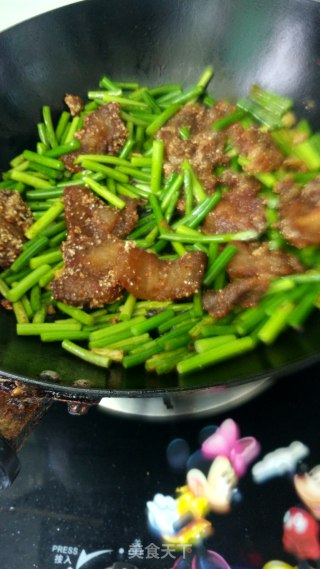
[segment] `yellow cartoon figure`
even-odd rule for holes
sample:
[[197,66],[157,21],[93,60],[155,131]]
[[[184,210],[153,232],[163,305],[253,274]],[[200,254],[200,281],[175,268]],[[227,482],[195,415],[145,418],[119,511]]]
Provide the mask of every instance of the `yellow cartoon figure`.
[[[169,543],[178,549],[182,549],[187,545],[200,545],[206,537],[213,532],[212,524],[206,518],[211,512],[219,514],[228,513],[231,509],[233,498],[236,494],[238,481],[245,473],[249,464],[257,455],[260,449],[258,442],[252,437],[240,438],[239,430],[235,422],[231,419],[227,419],[216,431],[203,442],[201,449],[192,455],[188,463],[189,468],[186,477],[186,485],[176,489],[176,498],[159,494],[155,495],[153,500],[147,503],[148,517],[150,525],[162,538],[164,542]],[[207,552],[212,558],[212,564],[228,569],[227,563],[214,552]],[[179,567],[178,561],[175,569]]]

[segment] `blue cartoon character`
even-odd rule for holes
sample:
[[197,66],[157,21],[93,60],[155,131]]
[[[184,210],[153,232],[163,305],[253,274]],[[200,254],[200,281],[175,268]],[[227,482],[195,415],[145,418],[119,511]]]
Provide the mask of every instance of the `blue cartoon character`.
[[185,552],[187,547],[196,546],[195,553],[190,549],[189,557],[184,555],[178,559],[174,566],[175,569],[180,569],[191,566],[195,569],[199,566],[206,567],[220,567],[224,569],[228,569],[228,565],[223,558],[214,552],[206,551],[202,546],[203,540],[213,532],[212,524],[206,518],[211,513],[224,514],[231,510],[233,498],[237,492],[238,481],[246,472],[249,465],[259,453],[260,447],[255,438],[251,437],[240,438],[239,428],[232,419],[227,419],[201,444],[201,449],[192,455],[187,462],[186,484],[176,490],[176,498],[159,494],[155,495],[153,500],[147,503],[148,517],[151,526],[161,537],[164,543],[168,543],[172,546]]

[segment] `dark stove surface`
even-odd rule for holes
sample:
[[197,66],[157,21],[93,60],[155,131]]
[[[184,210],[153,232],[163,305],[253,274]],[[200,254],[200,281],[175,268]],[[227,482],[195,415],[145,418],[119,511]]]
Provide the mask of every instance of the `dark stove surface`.
[[[173,495],[176,487],[185,483],[184,473],[173,472],[166,461],[166,449],[172,438],[183,437],[196,451],[200,429],[208,425],[218,424],[229,415],[239,424],[242,435],[253,435],[261,442],[263,455],[276,448],[286,446],[295,440],[300,440],[310,447],[309,466],[320,464],[319,377],[320,367],[314,367],[294,376],[283,379],[252,401],[227,414],[207,418],[161,422],[149,422],[112,415],[98,408],[81,417],[69,416],[63,404],[54,404],[20,453],[22,470],[13,486],[0,496],[0,567],[4,569],[60,569],[105,569],[117,562],[122,562],[119,567],[128,567],[128,563],[140,567],[171,568],[177,555],[160,543],[157,537],[151,534],[146,521],[146,504],[157,492]],[[250,473],[239,482],[243,501],[236,505],[231,513],[223,516],[212,516],[214,535],[207,540],[206,545],[226,558],[231,567],[261,568],[269,559],[279,559],[295,564],[284,552],[281,545],[283,513],[298,500],[287,477],[279,478],[256,486]]]

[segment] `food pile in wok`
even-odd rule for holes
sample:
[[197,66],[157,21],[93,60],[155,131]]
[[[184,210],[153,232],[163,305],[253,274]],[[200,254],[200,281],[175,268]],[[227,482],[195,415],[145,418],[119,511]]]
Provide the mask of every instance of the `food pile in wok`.
[[148,371],[160,374],[176,370],[183,375],[249,351],[260,343],[271,344],[288,326],[301,331],[308,316],[320,303],[320,133],[313,133],[307,120],[294,117],[292,100],[253,85],[248,96],[233,103],[208,96],[206,88],[214,73],[208,67],[195,86],[165,85],[149,88],[133,83],[116,82],[105,76],[100,81],[99,90],[88,92],[88,103],[77,95],[65,95],[66,108],[55,122],[48,106],[43,107],[36,146],[14,157],[0,184],[0,289],[3,307],[15,313],[18,335],[38,335],[43,342],[60,342],[67,351],[96,365],[107,367],[115,360],[127,368],[143,363]]

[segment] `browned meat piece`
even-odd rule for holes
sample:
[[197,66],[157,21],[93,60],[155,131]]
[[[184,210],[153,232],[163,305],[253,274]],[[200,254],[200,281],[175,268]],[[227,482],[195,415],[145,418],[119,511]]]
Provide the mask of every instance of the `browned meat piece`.
[[[109,207],[108,210],[100,208],[94,212],[92,223],[101,228],[109,226],[109,230],[112,235],[121,238],[126,237],[134,228],[139,218],[138,213],[138,200],[122,196],[121,197],[126,203],[126,207],[121,210]],[[100,232],[101,240],[103,237]]]
[[83,99],[79,96],[70,94],[66,94],[64,100],[69,109],[72,116],[77,116],[80,114],[84,107],[84,103]]
[[0,266],[3,270],[8,267],[12,264],[22,251],[22,246],[25,239],[22,231],[14,225],[7,222],[4,217],[0,216]]
[[105,278],[98,279],[75,269],[73,272],[70,268],[62,276],[53,282],[52,289],[54,298],[69,305],[81,307],[86,306],[92,308],[98,308],[114,302],[122,296],[120,287]]
[[205,107],[197,103],[188,103],[172,117],[160,131],[166,132],[167,128],[169,132],[176,132],[177,129],[181,127],[185,127],[189,128],[191,136],[198,133],[203,126],[203,121],[205,116],[207,112]]
[[68,234],[68,239],[79,239],[89,237],[94,237],[96,229],[92,223],[93,214],[96,208],[99,209],[108,206],[101,201],[88,187],[76,186],[70,186],[65,188],[63,197],[64,205],[64,211]]
[[[213,173],[214,166],[228,163],[229,159],[224,152],[224,148],[227,136],[225,132],[216,133],[212,131],[211,126],[214,121],[223,116],[230,114],[235,108],[228,103],[221,101],[210,109],[198,104],[192,103],[188,104],[182,109],[163,127],[159,130],[158,137],[164,141],[165,147],[165,157],[164,170],[166,175],[179,170],[182,163],[185,159],[189,160],[197,175],[200,181],[208,191],[213,191],[217,181]],[[190,131],[190,138],[187,140],[182,140],[179,131],[179,127],[188,127]]]
[[83,237],[80,242],[68,236],[68,238],[63,247],[64,259],[64,268],[59,276],[57,276],[52,283],[52,292],[55,299],[60,300],[70,305],[81,306],[87,305],[93,308],[102,306],[105,304],[111,303],[121,297],[122,288],[117,281],[116,275],[111,268],[118,265],[120,258],[122,241],[116,241],[111,238],[106,242],[110,244],[107,251],[107,257],[99,258],[100,248],[95,245],[94,240],[87,237]]
[[61,157],[67,169],[73,172],[79,171],[80,167],[73,163],[75,158],[80,154],[108,154],[115,155],[119,152],[126,140],[128,132],[120,116],[120,106],[115,103],[108,103],[94,111],[85,117],[84,122],[84,128],[79,131],[75,134],[75,138],[79,140],[81,144],[80,150],[67,154]]
[[158,136],[164,143],[164,172],[166,176],[175,171],[179,170],[181,165],[184,160],[188,159],[190,160],[194,152],[191,136],[187,141],[180,138],[179,131],[179,126],[187,126],[190,128],[189,124],[183,122],[180,124],[170,124],[175,119],[170,119],[166,125],[159,130]]
[[278,184],[277,189],[280,195],[280,228],[283,235],[288,242],[300,248],[310,245],[315,245],[320,244],[320,175],[301,189],[289,178]]
[[188,253],[176,261],[168,261],[160,260],[155,254],[147,252],[135,246],[133,242],[110,238],[100,245],[88,247],[82,254],[81,265],[82,271],[89,271],[93,277],[106,278],[111,274],[112,278],[124,288],[138,298],[150,300],[167,300],[183,298],[192,295],[200,288],[206,264],[206,255],[199,251]]
[[[123,197],[127,204],[123,210],[108,206],[89,189],[85,187],[71,186],[64,190],[65,216],[69,236],[63,246],[64,260],[64,270],[53,282],[52,286],[54,297],[74,305],[83,305],[88,304],[92,307],[101,306],[114,301],[121,296],[121,288],[111,268],[119,262],[118,256],[120,249],[112,248],[109,252],[108,263],[109,271],[105,271],[105,263],[103,272],[94,272],[86,261],[88,253],[102,242],[108,240],[111,235],[118,237],[124,237],[133,229],[138,218],[137,208],[139,202],[134,199]],[[116,256],[111,256],[114,251]]]
[[138,200],[121,196],[126,203],[126,207],[121,210],[115,207],[108,206],[89,189],[85,187],[77,186],[65,187],[63,200],[65,204],[65,215],[69,237],[76,238],[90,237],[94,238],[96,242],[100,242],[112,235],[118,237],[124,237],[130,233],[134,228],[138,220]]
[[243,166],[243,169],[250,174],[254,174],[260,172],[266,172],[273,171],[279,168],[283,161],[283,156],[275,144],[270,133],[268,132],[263,132],[255,127],[251,127],[247,129],[243,128],[238,122],[229,127],[228,132],[237,151],[248,159],[248,163]]
[[96,245],[89,238],[85,239],[78,245],[67,241],[64,247],[65,268],[61,276],[54,280],[52,286],[54,298],[76,305],[82,305],[87,304],[91,307],[98,307],[111,302],[120,296],[123,287],[139,299],[158,300],[166,300],[177,299],[190,296],[200,289],[206,263],[206,255],[199,251],[188,253],[176,261],[169,261],[159,260],[156,255],[137,248],[133,242],[118,239],[110,237],[100,245]]
[[210,315],[217,319],[223,318],[237,306],[248,308],[256,305],[260,298],[266,291],[270,282],[266,279],[258,277],[252,277],[238,280],[231,283],[222,289],[217,291],[211,290],[206,291],[203,296],[203,307]]
[[119,275],[119,281],[125,289],[140,299],[155,300],[161,301],[188,297],[195,293],[200,289],[206,264],[206,256],[203,252],[197,251],[191,252],[184,255],[176,261],[170,261],[160,260],[157,256],[136,247],[130,247],[126,256],[126,262]]
[[192,295],[200,288],[206,263],[206,256],[198,251],[186,254],[175,262],[159,260],[157,256],[136,247],[134,243],[118,239],[132,229],[133,220],[136,221],[136,200],[128,200],[125,210],[114,212],[115,208],[108,207],[87,188],[70,187],[65,190],[64,198],[68,237],[63,246],[64,260],[64,269],[52,283],[53,297],[73,305],[96,307],[112,302],[121,296],[121,290],[124,288],[139,298],[162,300],[181,298]]
[[0,267],[5,268],[11,265],[21,252],[23,243],[26,241],[24,233],[32,223],[32,214],[29,208],[23,201],[19,193],[15,191],[1,190],[0,193]]
[[74,151],[63,155],[60,159],[61,160],[62,160],[64,164],[66,169],[73,173],[76,173],[81,171],[82,169],[80,165],[74,163],[75,159],[79,156],[80,152],[79,149],[78,151]]
[[236,111],[236,106],[224,100],[220,100],[211,107],[207,109],[203,117],[200,117],[198,129],[200,131],[204,129],[211,129],[212,124],[217,120],[229,115]]
[[228,164],[230,158],[224,153],[226,139],[224,132],[217,133],[210,131],[204,131],[194,136],[193,140],[194,148],[194,152],[190,162],[196,173],[199,180],[209,192],[213,190],[217,183],[217,178],[213,174],[214,167]]
[[237,242],[238,251],[228,265],[227,271],[231,279],[258,277],[264,277],[269,279],[274,277],[303,272],[303,267],[295,257],[282,250],[269,250],[267,241],[261,244],[257,243],[243,243]]
[[266,223],[263,199],[256,195],[260,187],[259,182],[253,178],[244,174],[234,173],[227,170],[219,179],[222,184],[228,186],[229,190],[224,193],[219,203],[206,217],[203,226],[203,232],[210,234],[220,234],[248,230],[254,230],[260,233],[264,231]]
[[12,305],[9,301],[5,299],[1,299],[0,303],[3,308],[8,311],[12,311],[13,310],[13,306]]
[[219,178],[219,183],[227,186],[231,189],[235,189],[241,187],[248,187],[256,193],[261,190],[261,184],[255,177],[244,174],[238,172],[234,172],[229,169],[225,169]]
[[23,233],[29,228],[32,223],[32,214],[29,208],[23,200],[20,195],[17,191],[5,190],[0,190],[0,215],[5,218],[7,222],[16,225]]
[[285,170],[288,170],[296,172],[304,172],[308,171],[308,168],[305,163],[300,160],[300,159],[293,157],[285,157],[283,161],[282,166]]
[[290,274],[303,272],[303,268],[295,257],[280,250],[270,251],[268,248],[268,243],[235,243],[239,250],[228,265],[227,270],[232,282],[223,289],[218,291],[209,290],[203,296],[203,307],[215,318],[221,318],[227,315],[236,305],[245,308],[254,306],[266,291],[272,278]]
[[81,153],[108,154],[115,155],[119,152],[126,140],[128,133],[126,128],[120,116],[120,106],[115,103],[111,103],[102,106],[85,117],[84,124],[84,128],[74,135],[81,143]]

